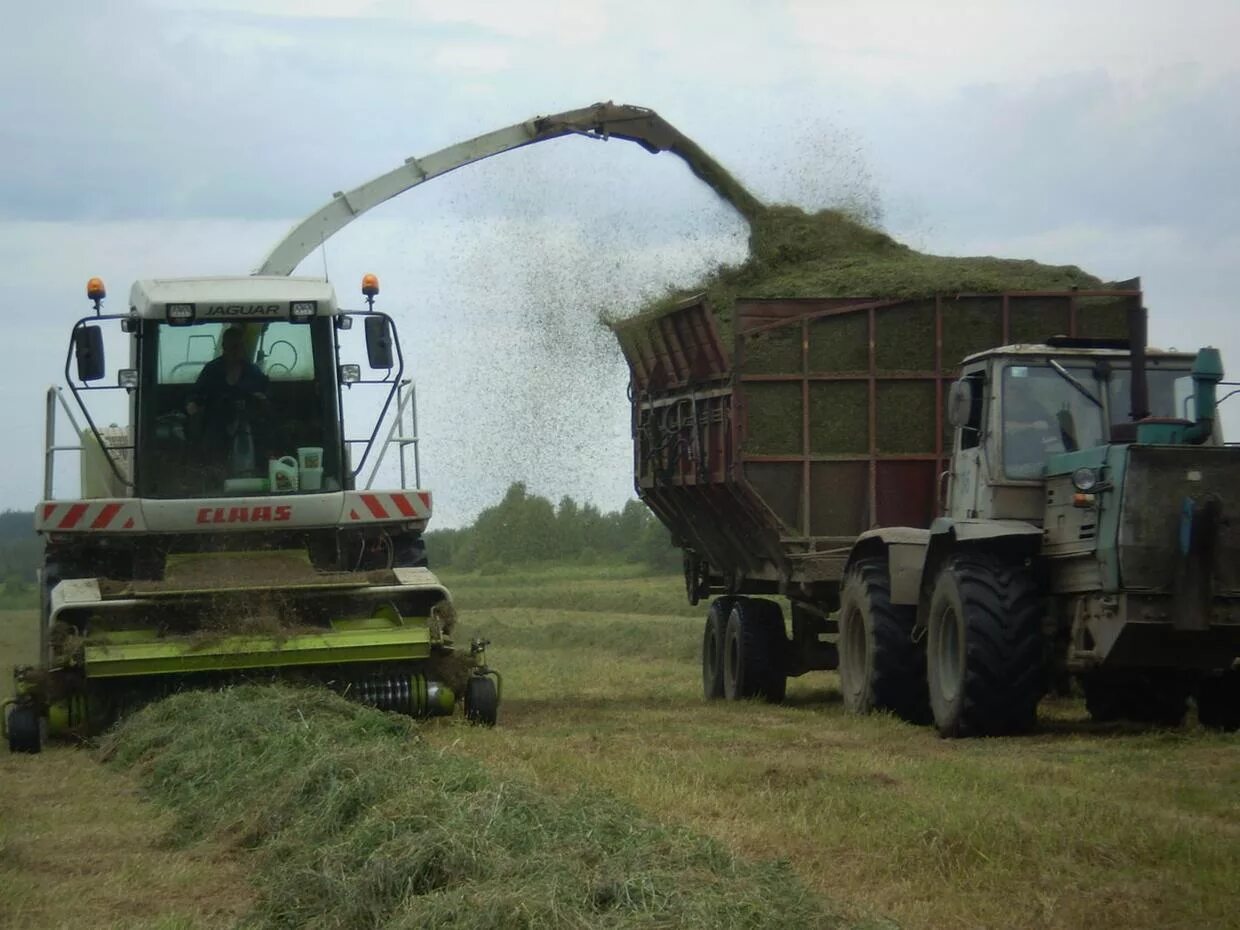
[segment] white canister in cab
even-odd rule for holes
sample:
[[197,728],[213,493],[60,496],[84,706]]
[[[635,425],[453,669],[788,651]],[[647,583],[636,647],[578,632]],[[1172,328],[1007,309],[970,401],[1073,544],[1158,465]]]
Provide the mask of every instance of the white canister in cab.
[[269,460],[269,476],[270,492],[275,493],[285,493],[297,491],[299,483],[298,476],[298,461],[289,455],[278,459]]

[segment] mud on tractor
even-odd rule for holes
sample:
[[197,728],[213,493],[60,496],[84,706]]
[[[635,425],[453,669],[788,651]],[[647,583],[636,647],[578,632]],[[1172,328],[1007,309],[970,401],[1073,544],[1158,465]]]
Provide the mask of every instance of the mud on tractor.
[[[482,640],[459,652],[452,641],[452,596],[428,568],[422,536],[433,506],[429,491],[406,487],[406,449],[412,445],[417,476],[416,401],[391,317],[373,309],[379,282],[369,274],[362,280],[367,310],[342,310],[331,285],[319,279],[263,275],[136,282],[125,314],[103,313],[103,283],[93,278],[87,290],[95,311],[74,325],[64,373],[68,389],[49,388],[44,499],[36,507],[35,527],[46,543],[41,579],[40,665],[16,668],[16,694],[2,717],[11,750],[38,751],[47,737],[95,733],[134,704],[180,689],[276,678],[318,682],[374,707],[414,715],[451,714],[460,699],[470,720],[493,725],[498,707],[498,676],[486,666]],[[345,435],[345,392],[368,387],[383,404],[363,439]],[[92,414],[91,392],[109,389],[127,394],[129,426],[100,428]],[[81,455],[81,491],[69,500],[56,498],[56,455],[71,450]],[[128,341],[129,365],[105,386],[104,326],[118,326]],[[400,451],[401,488],[371,489],[385,451],[394,444]],[[342,336],[361,320],[369,370],[342,357]],[[73,424],[76,442],[59,446],[54,427],[61,417]]]

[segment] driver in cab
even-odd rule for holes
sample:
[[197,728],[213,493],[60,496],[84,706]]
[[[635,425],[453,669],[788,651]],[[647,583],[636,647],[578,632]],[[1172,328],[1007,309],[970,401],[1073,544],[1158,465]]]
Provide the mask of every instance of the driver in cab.
[[241,327],[235,326],[223,330],[220,342],[220,356],[207,363],[200,372],[186,406],[186,412],[194,419],[200,418],[201,434],[206,441],[212,458],[235,458],[238,452],[238,439],[249,433],[248,463],[234,462],[234,466],[253,468],[253,426],[250,422],[251,415],[259,412],[267,403],[268,378],[256,365],[245,357],[244,333]]

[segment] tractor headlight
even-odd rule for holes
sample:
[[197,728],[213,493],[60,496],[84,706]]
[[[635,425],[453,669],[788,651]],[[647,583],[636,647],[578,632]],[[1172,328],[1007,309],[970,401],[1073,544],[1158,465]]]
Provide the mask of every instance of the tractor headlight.
[[361,370],[360,365],[354,364],[343,364],[339,366],[339,375],[341,384],[352,384],[361,381]]
[[313,318],[317,312],[317,301],[294,301],[290,303],[290,319],[294,322],[307,322]]
[[195,318],[195,305],[191,303],[180,303],[178,304],[168,304],[166,308],[166,318],[168,323],[172,325],[188,325],[193,323]]
[[1098,475],[1096,469],[1089,467],[1080,467],[1073,472],[1071,478],[1073,484],[1077,491],[1084,492],[1090,492],[1096,488],[1098,483]]

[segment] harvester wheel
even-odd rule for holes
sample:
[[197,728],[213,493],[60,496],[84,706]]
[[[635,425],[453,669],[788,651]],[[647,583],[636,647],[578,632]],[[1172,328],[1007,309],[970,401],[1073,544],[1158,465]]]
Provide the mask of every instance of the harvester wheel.
[[10,752],[18,753],[40,753],[46,737],[47,721],[34,707],[27,705],[14,705],[8,712],[6,727]]
[[465,716],[471,723],[484,726],[493,726],[497,723],[498,709],[498,691],[494,679],[488,676],[475,675],[469,679],[465,694]]
[[1228,732],[1240,731],[1240,669],[1234,668],[1219,675],[1205,679],[1200,683],[1196,697],[1199,721],[1203,726]]
[[1082,680],[1088,714],[1096,722],[1111,722],[1123,720],[1166,727],[1175,727],[1182,724],[1188,709],[1189,689],[1182,680],[1167,677],[1171,673],[1122,669],[1100,669],[1085,675]]
[[706,618],[703,636],[702,658],[703,693],[706,700],[717,700],[724,698],[724,681],[723,662],[726,627],[729,615],[735,600],[729,597],[720,597],[713,602]]
[[852,713],[867,714],[875,710],[888,710],[913,723],[928,724],[931,718],[927,687],[924,640],[914,641],[915,608],[891,605],[888,565],[885,559],[859,560],[849,571],[842,588],[839,618],[839,674],[845,708]]
[[936,580],[928,618],[927,665],[931,707],[938,731],[945,737],[996,735],[1028,731],[1036,722],[1036,707],[1046,688],[1042,634],[1043,603],[1038,586],[1025,567],[979,551],[952,555]]
[[[733,603],[725,629],[723,659],[724,696],[729,700],[741,700],[760,696],[773,703],[782,701],[787,683],[782,664],[782,651],[775,635],[776,627],[770,607],[778,611],[778,605],[739,597]],[[782,637],[782,622],[777,629]]]

